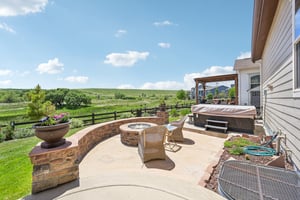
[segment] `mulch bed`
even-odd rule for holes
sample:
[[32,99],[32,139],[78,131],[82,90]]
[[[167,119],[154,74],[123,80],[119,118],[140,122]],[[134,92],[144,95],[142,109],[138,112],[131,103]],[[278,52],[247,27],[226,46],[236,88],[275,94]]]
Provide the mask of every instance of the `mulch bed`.
[[[253,162],[259,164],[266,164],[271,161],[272,161],[272,157],[268,156],[260,156],[246,155],[248,156],[242,155],[231,155],[228,150],[229,149],[224,147],[224,151],[220,158],[218,163],[217,165],[212,168],[214,168],[213,171],[210,176],[209,180],[206,181],[206,185],[205,187],[217,193],[218,193],[218,182],[217,177],[218,179],[219,172],[223,163],[230,158],[233,158],[237,160],[248,161]],[[293,166],[289,163],[287,161],[285,164],[285,168],[288,169],[293,170]],[[247,160],[246,158],[247,156]]]

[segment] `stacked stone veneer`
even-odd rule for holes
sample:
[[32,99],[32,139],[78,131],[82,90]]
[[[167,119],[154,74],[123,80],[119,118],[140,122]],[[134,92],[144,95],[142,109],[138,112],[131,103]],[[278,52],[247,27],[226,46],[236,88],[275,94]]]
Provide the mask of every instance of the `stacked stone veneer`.
[[164,119],[164,122],[162,123],[167,124],[169,123],[169,113],[164,111],[157,111],[156,115],[158,115],[156,116]]
[[59,185],[65,183],[75,180],[79,178],[79,164],[83,158],[95,145],[104,140],[120,133],[119,126],[126,123],[137,122],[147,122],[159,124],[163,124],[167,121],[162,117],[139,117],[113,121],[99,124],[88,127],[80,131],[68,138],[66,138],[66,144],[59,147],[48,149],[42,149],[39,143],[29,154],[33,166],[32,181],[32,193],[36,193]]

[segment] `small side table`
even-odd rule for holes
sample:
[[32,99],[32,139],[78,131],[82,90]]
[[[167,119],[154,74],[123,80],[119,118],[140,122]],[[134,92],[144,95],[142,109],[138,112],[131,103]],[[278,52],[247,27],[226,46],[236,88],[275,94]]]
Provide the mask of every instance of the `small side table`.
[[169,142],[169,138],[173,133],[174,130],[178,128],[179,127],[173,126],[171,124],[168,124],[164,126],[168,129],[168,132],[166,136],[165,146],[168,146],[170,150],[174,151],[173,150],[173,148],[177,145],[176,142],[177,141],[172,141],[172,143]]

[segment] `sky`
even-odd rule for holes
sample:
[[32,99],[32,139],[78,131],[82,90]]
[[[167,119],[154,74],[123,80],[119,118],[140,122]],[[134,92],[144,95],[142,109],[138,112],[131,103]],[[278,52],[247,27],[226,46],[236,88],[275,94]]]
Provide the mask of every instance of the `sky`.
[[29,89],[34,88],[38,83],[44,89],[67,88],[102,88],[188,90],[195,85],[194,78],[234,73],[233,68],[234,60],[250,57],[253,8],[253,0],[150,0],[25,0],[0,0],[0,88],[12,88]]

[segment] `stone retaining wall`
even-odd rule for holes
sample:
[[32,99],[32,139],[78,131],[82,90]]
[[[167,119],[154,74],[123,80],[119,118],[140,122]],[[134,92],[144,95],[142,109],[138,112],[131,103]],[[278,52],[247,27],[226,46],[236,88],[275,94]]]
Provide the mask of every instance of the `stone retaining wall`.
[[[56,148],[46,149],[41,148],[40,143],[36,146],[33,149],[29,154],[29,156],[33,165],[32,182],[32,193],[36,193],[59,185],[65,183],[75,180],[79,178],[79,164],[84,157],[95,145],[104,140],[120,133],[119,126],[126,123],[137,122],[147,122],[159,124],[163,124],[168,120],[162,117],[139,117],[137,118],[132,118],[112,121],[91,126],[79,131],[79,132],[66,139],[66,144]],[[120,140],[120,145],[122,144]]]

